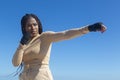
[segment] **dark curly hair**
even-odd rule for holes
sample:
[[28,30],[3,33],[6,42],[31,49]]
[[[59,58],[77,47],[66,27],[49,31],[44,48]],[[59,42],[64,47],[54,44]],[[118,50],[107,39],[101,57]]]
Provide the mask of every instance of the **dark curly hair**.
[[25,28],[27,22],[29,18],[33,17],[33,19],[34,17],[36,21],[37,21],[39,29],[39,34],[41,34],[43,30],[42,29],[42,25],[38,17],[34,14],[26,14],[22,17],[21,22],[21,26],[22,34],[24,35],[26,33]]

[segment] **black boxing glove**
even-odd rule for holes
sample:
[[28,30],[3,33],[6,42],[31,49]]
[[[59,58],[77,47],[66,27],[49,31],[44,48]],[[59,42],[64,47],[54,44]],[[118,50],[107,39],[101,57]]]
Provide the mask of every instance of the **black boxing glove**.
[[30,38],[30,34],[29,33],[25,33],[21,39],[20,42],[22,45],[27,44]]
[[88,26],[88,29],[91,33],[93,31],[94,32],[103,30],[102,29],[102,27],[103,23],[101,22],[99,22]]

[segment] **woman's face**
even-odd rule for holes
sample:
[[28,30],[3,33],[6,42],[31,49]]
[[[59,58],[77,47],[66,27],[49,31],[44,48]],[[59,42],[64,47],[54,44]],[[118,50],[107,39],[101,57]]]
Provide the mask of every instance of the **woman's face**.
[[39,29],[37,21],[36,22],[35,18],[31,17],[32,18],[29,18],[26,24],[25,29],[28,34],[29,32],[30,37],[32,38],[38,35],[39,33]]

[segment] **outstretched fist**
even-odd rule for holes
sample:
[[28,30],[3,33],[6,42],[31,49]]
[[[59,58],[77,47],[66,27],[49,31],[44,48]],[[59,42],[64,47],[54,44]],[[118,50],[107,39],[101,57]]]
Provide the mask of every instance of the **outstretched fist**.
[[105,24],[104,26],[102,22],[99,22],[88,26],[88,30],[91,32],[93,32],[100,31],[101,33],[105,32],[107,28],[106,28]]

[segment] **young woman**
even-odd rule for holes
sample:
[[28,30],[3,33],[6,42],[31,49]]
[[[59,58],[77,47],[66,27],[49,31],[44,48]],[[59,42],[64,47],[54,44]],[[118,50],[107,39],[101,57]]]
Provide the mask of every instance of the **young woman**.
[[36,15],[32,14],[27,14],[23,16],[21,20],[21,26],[23,35],[20,41],[20,43],[13,57],[12,62],[14,66],[21,66],[19,65],[23,64],[23,68],[24,67],[22,72],[19,76],[19,80],[53,80],[53,78],[51,72],[49,68],[49,61],[51,48],[52,42],[56,42],[58,41],[65,40],[77,37],[90,32],[94,32],[98,31],[103,32],[107,29],[106,28],[103,24],[99,22],[94,24],[85,26],[81,28],[77,28],[64,31],[58,32],[49,31],[47,32],[42,32],[42,25],[40,21]]

